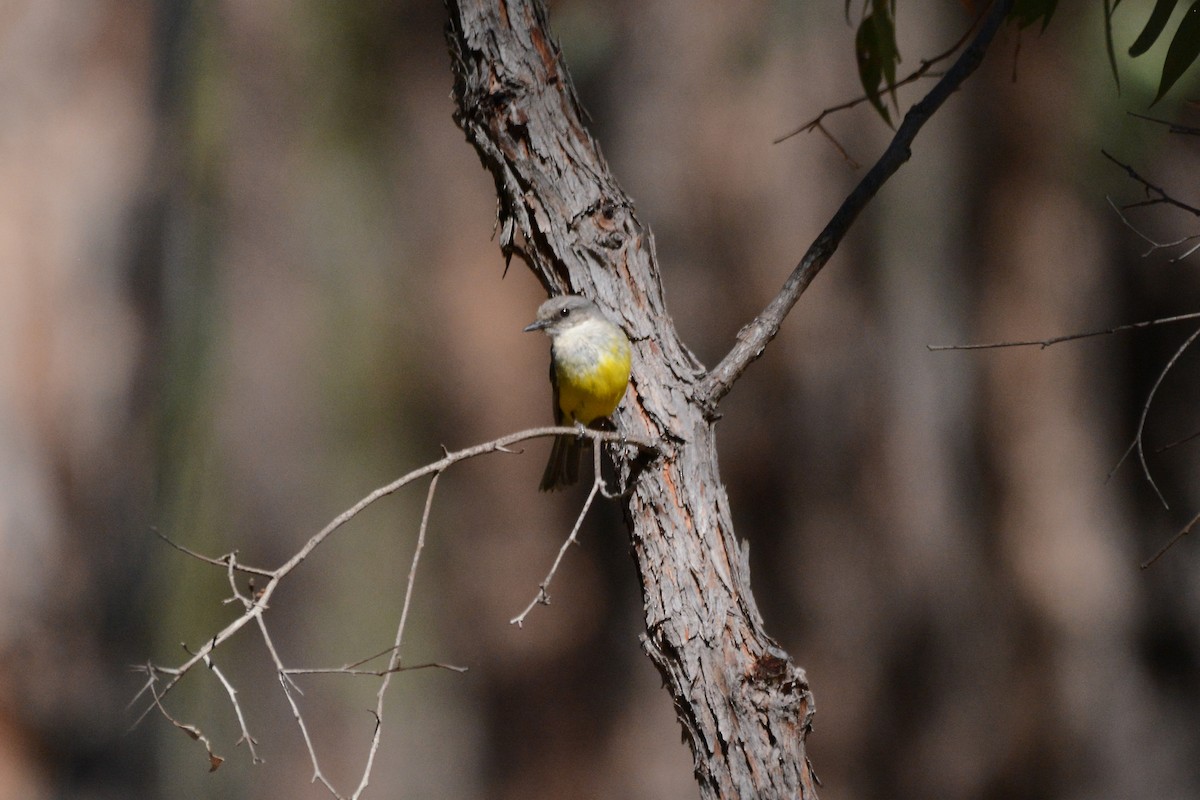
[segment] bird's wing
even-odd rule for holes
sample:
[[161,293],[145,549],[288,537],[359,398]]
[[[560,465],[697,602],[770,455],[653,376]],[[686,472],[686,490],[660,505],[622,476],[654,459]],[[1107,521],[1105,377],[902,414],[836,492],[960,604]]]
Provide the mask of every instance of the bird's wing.
[[549,377],[552,389],[552,406],[553,418],[556,425],[563,425],[563,413],[560,406],[559,397],[559,390],[553,354],[549,368]]

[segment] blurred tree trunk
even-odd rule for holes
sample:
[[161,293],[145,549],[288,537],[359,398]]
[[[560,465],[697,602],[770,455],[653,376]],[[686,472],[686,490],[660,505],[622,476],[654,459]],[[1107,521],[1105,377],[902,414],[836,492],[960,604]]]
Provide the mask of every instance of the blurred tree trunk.
[[143,796],[153,778],[146,747],[122,747],[122,707],[128,699],[122,668],[145,652],[147,631],[136,618],[141,582],[139,546],[145,537],[144,509],[152,478],[147,466],[148,438],[136,397],[150,325],[133,298],[128,264],[136,255],[138,232],[153,222],[138,213],[143,179],[156,130],[153,108],[153,7],[148,3],[36,1],[8,3],[0,13],[0,83],[4,88],[4,111],[0,119],[0,417],[0,798]]
[[814,705],[803,672],[766,633],[749,587],[747,552],[737,543],[717,465],[712,415],[705,410],[699,385],[706,372],[680,340],[665,309],[650,233],[638,220],[580,119],[579,103],[559,51],[546,29],[545,10],[536,2],[451,4],[449,39],[456,79],[457,119],[495,179],[500,200],[501,246],[507,257],[523,257],[550,293],[579,292],[597,299],[610,314],[617,313],[634,344],[634,376],[619,423],[624,431],[659,442],[659,451],[642,464],[635,448],[626,448],[622,479],[634,482],[624,508],[643,589],[646,630],[643,645],[666,682],[693,753],[696,776],[704,797],[815,797],[814,780],[804,750]]

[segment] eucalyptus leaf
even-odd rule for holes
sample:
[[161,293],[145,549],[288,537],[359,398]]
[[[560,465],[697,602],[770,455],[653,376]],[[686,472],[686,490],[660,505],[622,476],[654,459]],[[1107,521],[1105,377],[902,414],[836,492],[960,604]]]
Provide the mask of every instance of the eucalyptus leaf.
[[1156,4],[1149,17],[1145,26],[1129,50],[1129,56],[1134,57],[1142,55],[1155,43],[1165,27],[1177,4],[1177,0],[1157,0]]
[[1200,0],[1195,0],[1186,12],[1172,40],[1163,64],[1163,70],[1158,91],[1152,105],[1158,102],[1192,64],[1200,53]]

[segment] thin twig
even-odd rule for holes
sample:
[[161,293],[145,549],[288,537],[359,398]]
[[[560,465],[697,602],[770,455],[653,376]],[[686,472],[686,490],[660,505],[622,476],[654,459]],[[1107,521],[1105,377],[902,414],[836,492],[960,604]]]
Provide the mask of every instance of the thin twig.
[[1156,455],[1162,453],[1191,441],[1200,436],[1200,431],[1196,431],[1184,437],[1157,448],[1154,452]]
[[566,551],[570,545],[579,543],[577,537],[583,522],[595,498],[603,486],[603,480],[597,464],[597,468],[591,489],[567,539],[563,542],[549,571],[541,583],[535,596],[520,614],[510,620],[510,624],[522,627],[527,616],[536,605],[550,605],[550,598],[548,588],[562,561]]
[[[1117,205],[1110,196],[1107,200],[1120,220],[1136,235],[1150,245],[1150,249],[1142,254],[1143,259],[1158,250],[1178,247],[1200,238],[1200,235],[1189,235],[1173,242],[1160,243],[1143,232],[1128,219],[1123,208]],[[1181,254],[1168,259],[1168,263],[1177,263],[1196,252],[1200,245],[1194,245]]]
[[1166,126],[1168,127],[1168,132],[1187,135],[1200,135],[1200,128],[1189,126],[1180,125],[1180,124],[1130,111],[1129,115],[1136,118]]
[[238,692],[217,666],[210,656],[205,656],[205,665],[216,675],[229,697],[236,714],[242,734],[240,739],[235,743],[235,747],[246,741],[254,764],[263,763],[264,759],[257,754],[256,746],[258,742],[250,733],[241,705],[237,699]]
[[[236,552],[217,558],[206,556],[175,542],[163,534],[156,527],[151,527],[151,531],[159,538],[170,546],[191,557],[214,566],[226,566],[232,559]],[[267,577],[272,576],[273,572],[269,570],[239,564],[236,569],[240,572]]]
[[1147,194],[1152,199],[1123,206],[1123,208],[1132,208],[1163,204],[1170,205],[1195,216],[1200,216],[1200,209],[1176,199],[1162,188],[1152,183],[1142,176],[1129,165],[1119,160],[1103,149],[1101,154],[1110,161],[1125,171],[1130,178],[1142,184]]
[[[597,444],[610,441],[637,447],[647,452],[658,452],[654,443],[629,437],[618,432],[557,426],[547,426],[509,434],[491,441],[453,452],[444,450],[443,458],[417,469],[369,494],[340,514],[313,536],[291,558],[272,571],[238,564],[235,552],[216,559],[177,544],[156,531],[157,535],[174,548],[193,558],[226,571],[233,595],[225,602],[241,602],[243,613],[194,650],[184,646],[190,657],[177,667],[164,667],[149,663],[136,669],[146,673],[147,679],[129,703],[130,709],[148,692],[152,699],[133,722],[130,729],[135,727],[151,712],[157,709],[175,726],[206,743],[196,728],[180,722],[169,715],[160,701],[198,664],[203,663],[212,667],[229,694],[240,722],[244,739],[249,743],[253,758],[258,758],[233,686],[213,665],[210,655],[252,621],[256,622],[277,670],[277,675],[308,749],[314,772],[313,781],[320,781],[334,797],[342,798],[321,770],[312,740],[294,694],[302,692],[292,679],[292,675],[336,671],[345,674],[363,674],[369,671],[354,669],[365,661],[340,670],[293,670],[284,666],[263,619],[271,597],[282,581],[333,533],[373,503],[426,476],[433,475],[420,528],[395,645],[380,655],[391,653],[388,669],[371,672],[384,678],[375,714],[378,723],[382,722],[382,699],[391,675],[404,669],[400,664],[399,649],[410,606],[417,562],[427,529],[434,489],[439,475],[455,463],[494,452],[513,453],[512,445],[531,439],[566,434],[590,438]],[[239,572],[268,578],[262,588],[247,595],[238,588],[235,576]],[[436,667],[458,671],[465,668],[439,663],[426,663],[406,669]],[[360,796],[370,772],[370,760],[362,784],[354,795]],[[378,748],[377,739],[372,745],[371,760]],[[160,691],[158,683],[159,676],[167,678]],[[210,759],[219,759],[209,747]]]
[[290,675],[311,674],[332,674],[367,675],[381,677],[389,671],[398,672],[435,667],[460,672],[466,672],[468,668],[435,662],[430,662],[418,665],[403,667],[392,670],[385,668],[378,670],[364,670],[359,668],[363,665],[383,656],[387,656],[397,649],[395,645],[371,656],[344,665],[340,667],[320,668],[288,668],[285,672]]
[[[852,170],[857,170],[861,168],[861,164],[851,156],[848,150],[842,144],[826,127],[823,122],[817,121],[810,130],[815,130],[821,133],[832,146],[837,150],[839,154]],[[774,142],[777,143],[783,139]]]
[[229,604],[237,602],[242,604],[243,608],[250,609],[254,604],[254,599],[242,593],[237,586],[237,581],[238,565],[236,559],[236,550],[227,556],[227,579],[233,595],[222,602]]
[[1189,534],[1200,521],[1200,514],[1194,517],[1179,531],[1169,540],[1150,558],[1141,564],[1141,569],[1145,570],[1155,563],[1170,549],[1185,536]]
[[436,668],[459,673],[467,673],[467,667],[437,662],[428,662],[419,664],[374,670],[360,669],[349,667],[315,668],[289,668],[284,671],[288,676],[329,674],[369,677],[383,677],[390,673],[405,672]]
[[408,576],[400,620],[397,627],[394,643],[389,659],[388,668],[384,675],[377,693],[376,705],[373,713],[376,720],[366,764],[358,787],[352,796],[352,800],[357,800],[368,786],[371,772],[381,739],[385,696],[393,674],[401,667],[402,660],[401,649],[405,627],[410,607],[417,568],[424,545],[432,504],[439,478],[441,473],[437,472],[433,475],[428,488],[420,525]]
[[210,767],[208,771],[212,772],[219,768],[225,759],[215,753],[211,743],[198,727],[181,722],[170,715],[161,703],[161,694],[156,691],[152,682],[150,689],[154,704],[162,714],[173,726],[182,731],[194,740],[203,744],[207,751]]
[[277,676],[293,715],[299,728],[309,754],[313,772],[311,782],[320,782],[337,800],[344,800],[323,772],[320,766],[318,756],[307,726],[292,691],[300,691],[288,675],[263,619],[259,616],[257,620],[261,635],[275,665]]
[[607,499],[617,499],[626,495],[628,491],[610,492],[602,479],[602,448],[598,446],[592,447],[593,453],[594,480],[600,484],[599,489],[600,495]]
[[297,566],[334,531],[376,501],[393,493],[416,480],[429,475],[442,472],[457,462],[494,452],[508,452],[507,448],[521,441],[566,433],[585,436],[596,442],[621,440],[649,450],[656,449],[652,443],[636,440],[623,439],[621,433],[561,426],[548,426],[515,433],[485,443],[447,454],[443,458],[425,465],[392,482],[372,492],[332,520],[326,527],[316,534],[287,562],[277,570],[275,574],[286,574]]
[[1186,314],[1122,325],[1103,330],[1063,335],[1046,339],[948,345],[926,345],[929,351],[974,350],[1036,346],[1042,349],[1064,342],[1111,334],[1200,318],[1200,311]]
[[[619,432],[560,426],[546,426],[509,434],[491,441],[446,454],[443,458],[425,465],[370,493],[336,517],[307,541],[299,551],[277,569],[263,573],[269,580],[253,599],[253,606],[244,614],[231,622],[195,651],[191,658],[170,672],[159,668],[163,673],[172,675],[172,680],[163,686],[161,696],[165,697],[178,681],[209,653],[240,631],[250,621],[263,613],[269,600],[281,581],[306,559],[308,555],[338,529],[375,502],[396,492],[414,481],[431,474],[443,472],[455,463],[495,452],[511,452],[511,445],[528,440],[565,434],[588,437],[597,443],[612,441],[634,446],[648,452],[656,452],[658,447],[654,443],[627,436]],[[189,555],[207,563],[228,568],[228,558],[214,559],[184,550]],[[151,709],[151,705],[132,723],[136,727]]]
[[[264,589],[258,602],[241,616],[231,622],[199,648],[193,652],[192,656],[179,667],[171,668],[154,667],[155,671],[171,675],[171,679],[164,686],[158,697],[163,697],[178,684],[180,680],[210,653],[241,630],[248,623],[259,616],[265,609],[267,600],[278,584],[279,576],[270,580]],[[135,727],[154,709],[154,705],[149,705],[132,723],[131,728]]]
[[1144,430],[1150,406],[1162,382],[1178,360],[1182,355],[1200,335],[1199,327],[1183,343],[1175,352],[1161,371],[1146,398],[1142,410],[1134,439],[1108,475],[1108,480],[1112,477],[1128,457],[1132,451],[1136,448],[1144,475],[1165,508],[1169,508],[1167,501],[1154,480],[1149,470],[1145,454],[1144,441]]

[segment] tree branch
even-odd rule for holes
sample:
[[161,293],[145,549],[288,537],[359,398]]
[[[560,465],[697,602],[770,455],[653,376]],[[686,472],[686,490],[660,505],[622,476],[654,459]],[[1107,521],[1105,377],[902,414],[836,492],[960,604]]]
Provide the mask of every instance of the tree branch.
[[582,524],[596,497],[603,487],[603,479],[600,467],[600,449],[594,448],[594,479],[588,495],[567,538],[563,542],[549,571],[538,587],[538,592],[520,614],[510,620],[510,624],[522,627],[526,618],[536,605],[550,605],[550,598],[548,588],[560,565],[569,546],[578,543],[577,537]]
[[1120,168],[1132,179],[1142,184],[1149,199],[1143,201],[1122,206],[1122,209],[1141,207],[1152,205],[1164,204],[1172,206],[1195,216],[1200,216],[1200,209],[1176,199],[1161,187],[1152,183],[1142,176],[1131,166],[1119,160],[1103,149],[1101,152],[1104,157]]
[[1164,508],[1169,508],[1169,504],[1153,478],[1146,459],[1144,441],[1145,427],[1150,407],[1161,384],[1180,358],[1200,336],[1200,328],[1198,328],[1176,350],[1160,372],[1144,402],[1134,439],[1107,476],[1110,480],[1127,458],[1136,450],[1144,477],[1153,489]]
[[[982,20],[985,8],[975,19],[959,39],[944,52],[921,61],[918,67],[908,75],[885,87],[886,91],[894,93],[895,89],[917,81],[929,75],[933,67],[949,58],[963,46]],[[824,129],[823,122],[826,117],[838,112],[850,109],[868,101],[868,96],[864,94],[856,98],[825,109],[819,115],[800,126],[773,140],[772,144],[779,144],[801,133],[820,129],[835,145],[844,157],[848,157],[843,149]]]
[[1120,325],[1101,330],[1061,335],[1044,339],[943,345],[927,345],[928,351],[973,350],[1010,348],[1023,347],[1036,347],[1044,349],[1059,343],[1141,329],[1200,318],[1200,311],[1185,314]]
[[700,400],[712,415],[716,406],[751,363],[762,355],[768,343],[776,336],[783,320],[835,251],[857,217],[884,184],[911,156],[910,146],[926,122],[977,68],[1012,6],[1013,0],[995,0],[974,39],[926,96],[909,110],[888,147],[843,203],[784,283],[779,293],[757,317],[739,331],[737,343],[718,365],[711,370],[699,386]]
[[[170,715],[161,701],[199,663],[208,666],[222,685],[234,709],[243,735],[238,743],[247,742],[254,763],[261,762],[234,684],[216,667],[211,654],[250,623],[254,621],[274,665],[278,679],[309,754],[314,782],[319,782],[336,798],[342,797],[321,768],[318,754],[296,696],[302,694],[291,676],[305,674],[373,675],[381,679],[373,714],[375,726],[363,773],[352,798],[360,798],[367,788],[380,744],[385,697],[393,675],[403,670],[401,652],[420,556],[425,542],[433,500],[440,475],[455,463],[495,452],[514,453],[512,445],[531,439],[565,434],[590,438],[598,448],[604,441],[635,452],[657,452],[653,444],[615,432],[552,425],[518,432],[454,452],[445,451],[444,457],[417,469],[365,496],[310,538],[294,555],[273,571],[239,565],[235,552],[215,559],[173,542],[155,531],[156,535],[187,556],[225,571],[232,594],[224,603],[240,604],[244,612],[195,650],[183,645],[189,658],[177,667],[164,667],[149,663],[139,668],[148,678],[129,706],[149,692],[150,702],[133,723],[134,727],[152,711],[158,710],[171,724],[206,746],[212,770],[222,762],[198,727],[181,722]],[[288,668],[285,664],[264,619],[271,597],[282,581],[331,535],[373,503],[426,476],[431,476],[418,532],[393,646],[381,653],[337,669]],[[241,573],[269,579],[262,588],[245,593],[236,584]],[[358,666],[384,655],[389,657],[386,669],[361,671]],[[408,669],[435,667],[462,672],[464,668],[429,662]],[[160,689],[159,677],[168,678]]]

